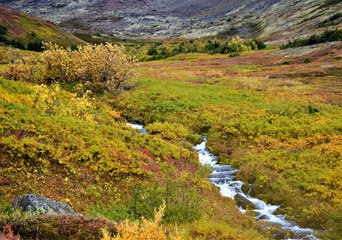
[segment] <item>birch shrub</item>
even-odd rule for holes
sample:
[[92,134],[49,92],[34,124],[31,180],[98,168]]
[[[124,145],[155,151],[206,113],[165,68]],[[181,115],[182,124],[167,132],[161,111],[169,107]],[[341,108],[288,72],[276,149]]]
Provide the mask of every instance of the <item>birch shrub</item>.
[[42,69],[39,62],[39,59],[38,59],[32,55],[33,56],[22,56],[14,61],[14,62],[9,64],[6,69],[3,75],[4,75],[5,78],[13,80],[19,80],[27,82],[36,82],[36,83],[40,82],[42,75]]
[[97,45],[92,45],[78,46],[76,50],[68,48],[63,48],[55,44],[48,43],[44,43],[45,51],[37,58],[32,57],[24,59],[19,59],[9,65],[5,71],[4,76],[8,79],[47,84],[60,83],[71,85],[78,85],[83,87],[76,89],[84,91],[89,89],[94,93],[102,93],[106,91],[113,92],[117,94],[130,87],[127,83],[128,79],[133,76],[132,67],[136,66],[137,62],[136,58],[124,54],[124,48],[120,46],[109,43]]
[[137,60],[133,57],[130,57],[124,54],[124,48],[108,43],[105,45],[92,45],[80,46],[76,52],[74,52],[75,56],[74,59],[78,59],[75,71],[78,79],[83,83],[91,90],[95,92],[104,90],[119,93],[128,85],[125,83],[127,79],[133,76],[131,68],[136,65]]

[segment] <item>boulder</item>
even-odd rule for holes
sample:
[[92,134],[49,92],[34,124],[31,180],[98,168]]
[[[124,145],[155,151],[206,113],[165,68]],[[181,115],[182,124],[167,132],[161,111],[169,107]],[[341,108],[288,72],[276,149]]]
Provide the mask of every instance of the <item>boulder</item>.
[[63,202],[56,201],[39,195],[34,194],[30,194],[28,195],[20,196],[15,198],[11,206],[15,209],[19,209],[23,212],[28,212],[34,214],[77,214],[70,206]]
[[269,229],[269,231],[272,235],[275,240],[293,239],[291,238],[293,238],[293,234],[291,232],[281,229],[276,228],[273,228]]
[[234,196],[234,200],[236,201],[238,205],[246,209],[247,207],[247,206],[251,208],[255,209],[258,207],[255,204],[246,197],[243,195],[239,193]]

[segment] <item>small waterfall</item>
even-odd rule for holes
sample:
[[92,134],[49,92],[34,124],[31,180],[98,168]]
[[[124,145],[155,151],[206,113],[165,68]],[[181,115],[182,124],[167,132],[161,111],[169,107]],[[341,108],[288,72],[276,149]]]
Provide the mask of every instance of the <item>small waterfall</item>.
[[147,133],[147,131],[144,127],[143,125],[139,124],[126,123],[126,124],[134,129],[136,129],[141,133]]
[[198,153],[201,164],[210,166],[214,171],[208,175],[209,181],[219,188],[222,196],[232,198],[238,203],[240,211],[245,214],[246,210],[246,206],[254,211],[256,216],[255,218],[260,221],[271,223],[272,225],[279,226],[286,232],[291,232],[293,239],[310,240],[320,240],[313,235],[313,230],[309,228],[301,228],[296,223],[286,220],[286,215],[273,214],[280,206],[268,204],[261,200],[250,196],[249,194],[245,194],[242,190],[243,182],[235,180],[235,174],[238,170],[229,165],[217,164],[217,157],[212,154],[206,147],[207,138],[205,136],[203,142],[194,147]]
[[[202,165],[210,166],[213,170],[208,176],[208,180],[220,189],[221,196],[232,198],[238,203],[240,211],[245,214],[246,210],[246,206],[253,209],[255,213],[255,218],[260,221],[266,222],[281,227],[283,231],[292,233],[293,238],[288,240],[320,240],[313,235],[313,230],[309,228],[301,228],[296,223],[286,220],[286,215],[274,214],[274,213],[280,206],[268,204],[261,200],[250,196],[249,193],[245,194],[242,190],[243,182],[235,180],[235,173],[239,171],[229,165],[219,164],[216,156],[211,153],[206,147],[207,137],[203,137],[203,142],[195,146],[194,149],[198,152],[199,160]],[[143,125],[138,124],[127,123],[131,128],[139,130],[140,133],[148,133]]]

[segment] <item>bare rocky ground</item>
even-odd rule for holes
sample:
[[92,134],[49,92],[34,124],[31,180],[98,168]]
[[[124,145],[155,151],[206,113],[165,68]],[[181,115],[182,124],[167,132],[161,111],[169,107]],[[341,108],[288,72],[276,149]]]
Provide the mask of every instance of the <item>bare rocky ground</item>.
[[271,54],[269,55],[274,56],[282,56],[286,58],[289,57],[297,57],[302,56],[320,51],[324,50],[328,48],[341,48],[341,42],[337,41],[335,42],[330,42],[319,44],[312,45],[294,48],[291,48],[278,51]]
[[[82,31],[119,36],[145,38],[154,38],[177,37],[194,38],[214,35],[220,33],[226,36],[239,35],[244,37],[259,36],[276,44],[288,39],[292,36],[300,36],[322,31],[316,26],[338,12],[342,12],[342,1],[327,6],[325,0],[213,0],[136,0],[64,0],[60,1],[40,0],[0,0],[1,4],[22,10],[31,14],[57,23],[70,31]],[[342,18],[335,22],[333,27],[341,26]]]

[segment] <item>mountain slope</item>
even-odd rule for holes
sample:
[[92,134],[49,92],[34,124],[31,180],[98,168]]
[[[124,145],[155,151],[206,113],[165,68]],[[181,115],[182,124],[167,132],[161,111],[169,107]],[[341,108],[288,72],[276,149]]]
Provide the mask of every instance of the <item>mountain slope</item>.
[[22,48],[32,48],[37,45],[38,48],[42,41],[58,43],[60,45],[66,46],[70,46],[78,44],[84,42],[71,34],[63,30],[55,24],[51,22],[32,17],[26,14],[19,11],[4,7],[0,7],[0,26],[2,30],[0,34],[1,34],[0,42]]
[[[232,0],[214,0],[210,1],[200,0],[189,0],[185,1],[177,0],[116,0],[106,1],[100,0],[90,1],[86,0],[76,1],[61,1],[57,3],[53,1],[33,1],[5,0],[0,2],[57,23],[69,30],[81,30],[118,35],[137,37],[201,37],[224,32],[226,36],[237,34],[244,36],[253,36],[258,35],[272,39],[285,37],[291,34],[303,34],[318,31],[317,26],[337,13],[341,12],[342,4],[340,0],[321,0],[317,1],[307,0],[302,1],[294,0],[289,1],[273,0],[246,0],[242,1]],[[333,25],[342,25],[340,17]]]

